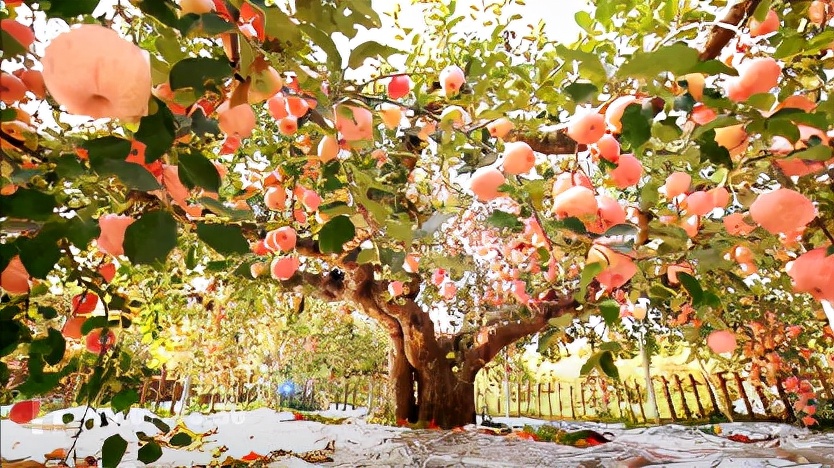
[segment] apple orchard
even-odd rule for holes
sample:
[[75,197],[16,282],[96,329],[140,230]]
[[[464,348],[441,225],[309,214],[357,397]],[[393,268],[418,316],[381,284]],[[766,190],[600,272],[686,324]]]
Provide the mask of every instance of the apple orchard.
[[[600,0],[574,17],[583,34],[573,45],[551,42],[539,23],[511,30],[492,19],[503,6],[456,8],[455,2],[424,1],[426,33],[414,33],[393,16],[394,28],[342,53],[332,38],[382,26],[371,0],[330,1],[200,0],[131,0],[93,18],[97,0],[6,1],[2,15],[2,173],[0,266],[4,298],[0,315],[0,380],[10,383],[12,360],[23,370],[13,386],[24,400],[50,394],[71,376],[83,376],[78,403],[98,402],[124,410],[137,401],[132,359],[153,359],[152,369],[172,359],[178,330],[201,328],[205,340],[278,326],[288,313],[304,323],[323,307],[346,307],[374,320],[387,334],[392,420],[421,422],[449,428],[475,422],[474,377],[506,347],[536,338],[542,352],[570,338],[568,329],[598,316],[604,321],[603,341],[617,343],[593,353],[587,365],[615,379],[617,350],[635,347],[635,335],[680,342],[702,355],[741,365],[755,384],[785,382],[797,420],[813,426],[817,390],[797,372],[816,363],[829,371],[834,367],[834,255],[834,157],[830,143],[834,112],[829,76],[834,64],[834,1],[746,0],[725,8],[723,1]],[[227,341],[224,350],[179,346],[179,361],[200,361],[210,354],[226,354],[230,368],[250,352]],[[455,29],[469,16],[479,22],[483,39]],[[348,79],[346,71],[369,65],[377,68],[367,80]],[[61,31],[47,38],[44,20]]]

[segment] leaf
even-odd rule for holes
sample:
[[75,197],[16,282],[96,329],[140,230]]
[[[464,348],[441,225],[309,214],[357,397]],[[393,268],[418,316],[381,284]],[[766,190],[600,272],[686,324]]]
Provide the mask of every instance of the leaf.
[[145,154],[145,162],[150,163],[156,161],[169,151],[175,140],[176,130],[173,114],[165,103],[157,97],[152,97],[156,109],[155,113],[142,117],[140,121],[139,128],[134,135],[135,139],[146,145]]
[[355,227],[347,216],[338,216],[333,218],[324,225],[318,234],[319,249],[323,253],[342,253],[343,245],[355,237]]
[[578,63],[578,69],[581,76],[598,85],[604,84],[607,79],[607,73],[598,55],[593,53],[580,50],[571,49],[561,44],[556,46],[556,51],[557,55],[567,61],[574,61]]
[[604,301],[598,305],[601,314],[605,322],[609,327],[615,325],[619,319],[620,311],[620,305],[614,300],[609,299]]
[[203,94],[208,89],[218,90],[222,89],[223,82],[232,75],[232,69],[229,63],[226,59],[219,59],[201,57],[197,58],[187,58],[179,61],[172,66],[169,79],[172,91],[185,88],[192,88],[198,96]]
[[135,163],[110,159],[94,159],[90,158],[91,167],[102,176],[116,176],[126,187],[146,192],[160,189],[161,187],[156,178],[143,166]]
[[90,159],[102,158],[119,160],[123,161],[128,157],[132,147],[131,142],[126,139],[114,136],[106,136],[84,142],[82,146],[88,153]]
[[62,423],[66,425],[74,421],[75,417],[72,413],[64,413],[62,416]]
[[580,287],[574,297],[578,302],[583,303],[585,299],[587,288],[595,277],[604,270],[604,266],[598,262],[594,262],[584,267],[580,277]]
[[233,225],[215,224],[198,223],[196,231],[199,238],[210,247],[222,255],[243,254],[250,252],[249,245],[246,239],[243,235],[240,226]]
[[87,335],[93,330],[108,327],[108,321],[107,317],[103,316],[95,316],[86,319],[82,324],[81,329],[82,335]]
[[164,433],[168,433],[170,430],[170,426],[159,418],[148,416],[144,416],[144,421],[152,423],[160,432]]
[[698,51],[681,43],[671,44],[649,52],[638,50],[621,66],[616,75],[622,78],[626,77],[633,78],[652,78],[663,72],[670,72],[678,76],[694,71],[699,64]]
[[250,210],[240,210],[230,207],[228,207],[221,202],[212,198],[206,197],[200,197],[197,201],[210,211],[220,216],[226,217],[232,220],[242,220],[251,219],[254,213]]
[[367,58],[373,58],[380,57],[384,59],[394,54],[402,53],[403,52],[393,47],[381,44],[376,41],[368,41],[354,47],[350,55],[348,62],[348,67],[354,69],[355,69],[361,66]]
[[332,71],[341,69],[343,60],[336,45],[331,37],[331,35],[324,32],[312,24],[300,24],[299,29],[312,39],[313,43],[324,51],[327,57],[328,68]]
[[53,328],[49,328],[46,337],[34,340],[30,346],[30,353],[35,353],[42,354],[44,361],[50,365],[57,365],[63,359],[66,348],[66,343],[62,333]]
[[135,403],[139,402],[139,395],[135,389],[130,388],[126,388],[113,395],[111,402],[111,407],[114,412],[117,413],[127,410]]
[[98,5],[100,0],[53,0],[48,3],[48,8],[47,13],[49,17],[73,18],[82,15],[88,15],[92,13]]
[[45,320],[50,320],[58,317],[58,312],[54,307],[48,306],[38,306],[38,314],[42,316]]
[[832,154],[832,148],[826,145],[818,144],[806,149],[792,153],[788,157],[792,159],[797,159],[817,161],[825,161],[831,158]]
[[580,368],[580,376],[586,376],[596,368],[600,358],[600,353],[593,353]]
[[169,212],[157,210],[147,212],[127,228],[124,243],[124,250],[127,257],[135,264],[145,264],[160,267],[164,264],[169,253],[176,247],[177,239],[177,223]]
[[160,458],[163,453],[161,448],[159,444],[155,441],[150,441],[139,449],[137,455],[139,461],[146,464],[150,464],[154,462]]
[[218,192],[221,182],[217,169],[202,153],[194,151],[179,153],[178,170],[179,179],[187,188],[192,189],[197,186],[205,189],[211,192]]
[[20,244],[20,259],[23,263],[28,273],[35,278],[45,279],[62,256],[61,249],[58,244],[59,240],[63,237],[65,230],[63,223],[50,221],[42,227],[35,237],[23,240]]
[[173,0],[140,0],[132,2],[145,14],[154,17],[163,24],[172,28],[179,29],[179,22],[178,13],[179,9]]
[[575,82],[566,86],[562,89],[575,103],[583,103],[593,101],[599,93],[599,88],[592,83],[582,82]]
[[487,223],[492,226],[499,228],[508,228],[514,231],[520,231],[523,227],[523,223],[519,220],[517,215],[496,209],[497,210],[492,211],[487,219]]
[[698,280],[692,276],[686,273],[678,272],[677,277],[680,282],[692,298],[693,306],[697,306],[702,300],[704,296],[704,292]]
[[102,446],[102,468],[117,468],[119,465],[126,451],[128,444],[118,433],[106,438]]
[[[27,52],[27,49],[9,34],[6,30],[0,30],[0,42],[3,46],[3,59],[7,60]],[[13,109],[7,108],[2,110],[4,112],[2,121],[7,121],[6,116],[7,115],[6,111],[10,111],[12,115],[16,114]],[[7,119],[11,121],[15,119]]]
[[613,354],[609,351],[603,351],[600,356],[598,362],[598,366],[606,376],[619,381],[619,373],[617,368],[614,362],[614,358]]
[[57,202],[54,196],[35,189],[19,187],[13,194],[0,196],[0,211],[3,217],[26,219],[36,221],[44,221],[52,215]]
[[644,115],[641,104],[630,104],[625,109],[622,116],[622,130],[621,141],[625,141],[629,143],[632,150],[638,148],[648,141],[651,137],[651,120]]
[[624,223],[612,226],[601,235],[604,237],[615,237],[613,236],[630,237],[637,236],[639,232],[639,228],[631,224]]
[[730,156],[729,149],[718,144],[715,140],[715,130],[711,129],[702,135],[695,141],[698,143],[701,154],[700,159],[701,162],[709,161],[717,165],[724,166],[731,169],[733,166],[732,160]]
[[192,442],[192,437],[188,434],[184,432],[181,432],[176,434],[172,437],[169,442],[171,446],[176,447],[184,447],[190,445]]
[[538,340],[537,353],[543,354],[551,345],[554,339],[558,338],[562,334],[561,330],[554,329],[550,329],[543,332],[539,335]]

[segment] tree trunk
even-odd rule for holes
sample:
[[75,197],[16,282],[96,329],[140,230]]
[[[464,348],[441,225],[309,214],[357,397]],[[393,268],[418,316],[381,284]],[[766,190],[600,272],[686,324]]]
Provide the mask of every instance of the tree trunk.
[[422,369],[418,368],[418,401],[420,422],[427,422],[431,425],[447,429],[476,423],[476,415],[474,385],[474,381],[470,382],[462,380],[447,366],[438,366],[428,365]]

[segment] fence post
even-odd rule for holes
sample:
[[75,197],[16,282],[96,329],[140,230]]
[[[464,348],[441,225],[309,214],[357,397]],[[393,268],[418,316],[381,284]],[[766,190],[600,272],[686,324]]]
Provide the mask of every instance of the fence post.
[[671,417],[674,422],[678,421],[678,419],[669,388],[669,383],[665,376],[661,375],[660,377],[663,385],[663,390],[664,396],[667,402],[667,405],[669,409]]
[[677,389],[681,397],[682,405],[684,413],[686,419],[692,419],[692,413],[686,401],[686,395],[683,388],[682,382],[679,375],[675,373],[674,377]]
[[777,390],[780,397],[785,407],[785,421],[792,422],[796,421],[796,416],[793,410],[792,404],[783,386],[783,380],[781,377],[777,377]]
[[573,420],[576,420],[575,406],[574,403],[574,388],[572,384],[569,389],[570,404],[571,410],[571,416]]
[[587,415],[586,405],[585,398],[585,386],[581,384],[579,388],[580,398],[582,409],[582,413],[583,418],[588,416]]
[[733,409],[731,400],[727,386],[727,382],[724,375],[724,372],[719,372],[716,376],[718,377],[720,385],[725,402],[728,416],[733,414]]
[[817,375],[817,376],[820,381],[823,388],[827,394],[830,399],[834,400],[834,390],[831,385],[829,381],[830,377],[826,377],[825,373],[818,361],[814,360],[814,365]]
[[346,411],[349,396],[350,384],[350,380],[346,378],[345,381],[344,396],[342,408],[342,411]]
[[538,381],[537,386],[537,412],[539,417],[543,417],[542,410],[541,396],[542,394],[542,383]]
[[518,378],[518,382],[516,382],[515,387],[515,399],[516,397],[515,404],[515,408],[517,412],[518,410],[518,415],[520,418],[521,414],[521,377],[519,374]]
[[643,398],[640,390],[640,386],[636,379],[635,379],[634,383],[637,396],[638,403],[640,410],[641,415],[644,421],[644,422],[648,423],[648,420],[646,416],[643,404]]
[[692,386],[693,392],[695,396],[696,402],[698,408],[699,416],[700,418],[706,417],[706,413],[701,401],[698,389],[697,390],[698,383],[694,376],[690,372],[689,376],[690,382]]
[[527,399],[526,414],[530,415],[530,408],[532,400],[531,387],[531,383],[528,379],[527,384],[527,393],[526,391]]
[[764,392],[761,384],[753,386],[762,404],[762,407],[766,416],[770,416],[770,403],[769,399]]
[[752,420],[755,416],[751,402],[745,390],[743,385],[743,381],[738,372],[734,372],[734,378],[738,387],[744,403],[748,413],[748,415]]
[[558,388],[557,386],[558,394],[558,400],[559,414],[560,418],[564,418],[563,408],[563,404],[561,396],[562,389],[561,384],[561,382],[557,382]]
[[548,397],[548,401],[549,419],[553,419],[552,402],[551,398],[552,396],[552,382],[548,381],[548,388],[547,393]]

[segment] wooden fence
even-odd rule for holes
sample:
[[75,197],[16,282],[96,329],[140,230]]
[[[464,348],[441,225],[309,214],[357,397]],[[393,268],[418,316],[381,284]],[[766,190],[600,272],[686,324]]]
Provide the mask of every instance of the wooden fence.
[[[718,414],[730,415],[736,420],[794,420],[793,405],[780,380],[775,393],[772,388],[761,385],[753,385],[737,372],[719,372],[708,378],[692,373],[655,376],[652,381],[656,407],[650,405],[649,393],[644,380],[613,381],[596,376],[568,381],[534,381],[520,374],[509,376],[509,400],[504,382],[479,377],[475,386],[476,411],[494,416],[524,416],[552,420],[561,419],[613,421],[625,421],[635,424],[646,424],[703,420]],[[385,375],[375,375],[336,380],[310,380],[303,383],[300,392],[289,398],[278,397],[274,388],[255,391],[250,383],[240,382],[231,389],[232,393],[196,395],[196,401],[212,411],[216,403],[230,403],[246,406],[270,394],[272,399],[260,402],[274,406],[311,408],[334,404],[339,409],[376,406],[385,399]],[[183,384],[157,376],[145,384],[141,393],[141,403],[158,408],[160,401],[178,400],[182,396]],[[834,400],[834,376],[819,367],[814,375],[802,375],[818,389],[818,396]],[[740,401],[745,412],[736,412],[734,402]]]

